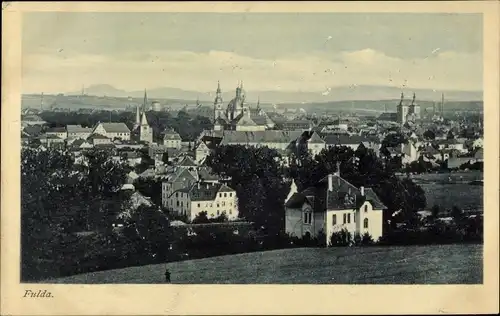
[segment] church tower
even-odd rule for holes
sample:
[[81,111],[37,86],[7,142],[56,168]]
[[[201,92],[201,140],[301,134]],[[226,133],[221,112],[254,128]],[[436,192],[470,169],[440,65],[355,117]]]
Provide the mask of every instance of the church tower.
[[409,108],[407,104],[405,104],[404,99],[404,95],[402,91],[401,95],[401,99],[400,102],[397,107],[397,121],[402,125],[404,125],[405,124],[407,120],[407,116],[409,111]]
[[139,127],[141,122],[141,114],[140,107],[138,104],[136,107],[136,120],[134,125],[134,129]]
[[142,108],[142,112],[146,112],[148,109],[147,110],[148,103],[147,92],[145,88],[144,92],[144,96]]
[[145,141],[143,142],[152,143],[153,141],[153,131],[149,124],[148,123],[147,118],[145,112],[143,112],[140,124],[140,131],[139,129],[140,137],[140,141]]
[[214,122],[218,117],[223,118],[224,115],[222,94],[220,86],[220,82],[218,80],[218,86],[216,92],[216,96],[214,102]]

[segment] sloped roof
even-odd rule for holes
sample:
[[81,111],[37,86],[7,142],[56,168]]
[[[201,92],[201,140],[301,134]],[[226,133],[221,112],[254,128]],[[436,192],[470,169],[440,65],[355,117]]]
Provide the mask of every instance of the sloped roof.
[[180,162],[178,166],[188,167],[192,166],[196,166],[196,164],[190,156],[185,156],[183,160]]
[[203,167],[198,169],[198,176],[200,180],[214,181],[219,180],[219,176],[212,172],[211,171],[208,167]]
[[50,128],[46,130],[46,133],[65,133],[66,131],[65,127],[52,127],[54,128]]
[[170,179],[171,182],[182,182],[192,180],[190,181],[195,181],[197,180],[195,176],[187,169],[183,168],[180,168],[176,170]]
[[[374,209],[378,209],[376,210],[382,209],[386,209],[387,207],[382,203],[377,195],[373,190],[372,188],[366,188],[364,189],[365,193],[364,200],[365,200],[371,203]],[[362,202],[364,202],[363,199],[363,197],[359,197],[358,200]]]
[[[295,193],[286,203],[286,207],[293,208],[299,208],[306,202],[314,207],[314,212],[321,212],[325,211],[324,206],[328,210],[342,210],[359,208],[365,201],[369,201],[373,206],[377,210],[385,209],[385,207],[373,190],[369,188],[364,189],[366,195],[362,196],[360,190],[343,178],[337,175],[332,175],[332,191],[328,191],[328,176],[325,177],[314,186],[310,187],[299,193]],[[326,192],[326,204],[324,197],[325,196],[322,192]],[[313,200],[309,200],[308,196],[315,199]]]
[[101,125],[107,133],[130,133],[130,130],[125,123],[100,123]]
[[309,143],[316,144],[325,144],[325,141],[317,134],[319,133],[313,132],[311,136],[308,140]]
[[397,113],[393,112],[385,112],[387,113],[383,113],[376,119],[380,120],[385,121],[397,121]]
[[289,143],[295,140],[302,135],[303,131],[289,131],[269,130],[264,131],[225,131],[222,138],[221,145],[252,143]]
[[329,145],[357,145],[363,143],[378,142],[376,141],[378,140],[365,137],[364,136],[352,135],[351,136],[339,134],[331,135],[333,134],[328,134],[324,137],[324,141]]
[[171,129],[164,131],[164,140],[182,140],[179,134],[173,130]]
[[240,115],[242,116],[238,119],[237,124],[239,126],[257,126],[257,125],[250,117],[245,114],[246,115]]
[[90,133],[92,132],[92,128],[85,128],[80,125],[67,125],[66,129],[68,133]]
[[214,122],[214,125],[225,125],[227,124],[226,120],[219,116],[219,117],[216,118]]
[[219,183],[194,183],[189,190],[191,201],[207,201],[214,200],[219,192],[234,192],[234,190],[223,184]]
[[95,134],[90,135],[87,139],[89,140],[98,139],[109,139],[109,138],[103,135],[95,133]]

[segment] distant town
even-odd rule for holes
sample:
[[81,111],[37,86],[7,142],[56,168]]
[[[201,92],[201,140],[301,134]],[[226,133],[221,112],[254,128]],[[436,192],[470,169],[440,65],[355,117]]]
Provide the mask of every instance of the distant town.
[[[230,100],[224,100],[221,84],[214,83],[213,102],[151,99],[145,89],[142,99],[89,96],[83,87],[80,95],[28,95],[29,105],[23,105],[21,121],[23,208],[23,278],[27,281],[144,264],[174,261],[218,255],[302,246],[325,246],[382,245],[482,241],[482,212],[483,128],[482,101],[448,102],[443,92],[438,100],[420,101],[417,93],[395,95],[392,100],[339,102],[342,106],[315,104],[274,104],[253,94],[250,102],[243,83],[238,81]],[[91,246],[95,253],[77,252]],[[53,271],[53,266],[64,266],[64,270]],[[77,105],[93,103],[99,104],[93,107]],[[118,101],[113,107],[102,103]],[[419,234],[415,239],[408,234]],[[65,265],[56,265],[62,259]]]

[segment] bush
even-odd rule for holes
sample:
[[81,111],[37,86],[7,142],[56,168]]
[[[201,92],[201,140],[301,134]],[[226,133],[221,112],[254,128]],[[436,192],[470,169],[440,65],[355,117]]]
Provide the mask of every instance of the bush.
[[333,233],[330,239],[330,246],[350,246],[352,243],[352,236],[350,232],[346,229],[345,228],[340,231],[336,232]]

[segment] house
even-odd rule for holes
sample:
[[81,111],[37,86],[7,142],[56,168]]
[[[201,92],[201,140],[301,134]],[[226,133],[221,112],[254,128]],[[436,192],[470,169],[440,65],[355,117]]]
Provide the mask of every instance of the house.
[[180,149],[182,140],[179,134],[173,130],[169,129],[164,132],[163,145],[167,148]]
[[293,192],[297,187],[292,183],[291,191],[285,203],[285,231],[291,235],[301,238],[305,236],[316,238],[322,231],[326,236],[328,244],[333,233],[345,229],[353,235],[358,234],[362,235],[368,233],[376,242],[383,234],[383,212],[386,208],[372,189],[363,187],[357,188],[341,177],[339,173],[328,175],[312,187],[308,188],[301,192]]
[[436,147],[437,145],[440,150],[445,149],[455,149],[461,152],[465,152],[467,151],[464,147],[464,143],[459,141],[455,139],[445,139],[443,140],[439,140],[435,141]]
[[103,135],[112,140],[113,139],[118,138],[122,140],[126,140],[126,141],[130,140],[130,130],[125,123],[100,123],[94,128],[93,133],[95,134],[99,134]]
[[310,128],[311,126],[311,122],[308,120],[300,120],[296,119],[298,120],[291,120],[283,122],[280,124],[284,130],[288,130],[292,131],[299,130],[306,130]]
[[60,146],[64,144],[64,139],[61,138],[55,135],[49,134],[44,134],[39,137],[39,142],[47,147],[49,147]]
[[92,128],[85,128],[80,125],[68,125],[66,126],[67,138],[70,139],[87,139],[92,133]]
[[196,163],[201,163],[210,153],[210,148],[203,142],[201,142],[196,146],[195,151],[195,157]]
[[189,208],[184,210],[189,219],[192,220],[201,212],[206,212],[208,218],[213,218],[225,213],[229,220],[234,220],[238,218],[238,203],[236,191],[224,184],[218,183],[198,182],[193,184],[190,188],[180,191],[187,195],[187,204]]
[[169,178],[162,182],[162,205],[167,208],[172,208],[177,204],[177,200],[179,196],[173,193],[190,186],[190,185],[198,181],[197,176],[187,169],[183,168],[177,168],[174,173],[169,176]]
[[379,140],[375,138],[369,138],[364,136],[354,135],[329,134],[324,137],[324,139],[327,148],[338,146],[344,146],[349,147],[354,150],[357,150],[360,145],[363,144],[365,148],[374,150],[375,154],[379,152],[381,146]]
[[431,146],[426,146],[421,150],[420,151],[420,155],[423,159],[425,161],[431,161],[438,160],[442,160],[442,156],[440,151]]
[[326,148],[326,143],[318,134],[318,133],[313,132],[311,136],[308,138],[307,143],[307,148],[310,153],[311,153],[312,157],[315,157],[317,155],[319,155],[322,150]]
[[62,139],[66,139],[67,137],[66,127],[55,127],[54,128],[50,128],[46,130],[46,135],[49,135],[56,136]]
[[475,149],[479,148],[483,148],[483,139],[484,138],[480,137],[476,139],[475,139],[472,144],[472,148]]
[[93,134],[87,138],[87,141],[95,146],[97,145],[106,144],[110,144],[112,143],[111,139],[101,134],[95,133]]

